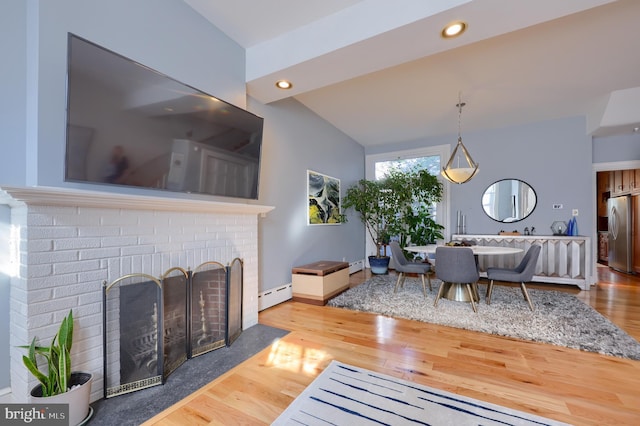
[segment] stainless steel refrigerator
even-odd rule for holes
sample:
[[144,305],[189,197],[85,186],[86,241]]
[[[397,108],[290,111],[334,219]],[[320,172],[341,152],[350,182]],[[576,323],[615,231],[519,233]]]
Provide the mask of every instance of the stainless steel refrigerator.
[[608,234],[609,246],[608,265],[612,268],[621,272],[632,273],[632,258],[631,213],[632,205],[630,196],[621,196],[608,199]]

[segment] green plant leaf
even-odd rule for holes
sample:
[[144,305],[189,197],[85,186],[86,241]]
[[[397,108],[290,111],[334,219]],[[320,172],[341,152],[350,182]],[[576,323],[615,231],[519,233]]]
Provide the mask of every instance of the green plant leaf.
[[61,347],[65,347],[67,351],[70,351],[72,345],[73,331],[73,315],[71,310],[66,318],[65,317],[61,323],[60,328],[58,333],[58,337],[59,343]]
[[[47,347],[36,345],[37,338],[34,338],[29,346],[18,346],[21,348],[28,349],[28,354],[23,357],[23,363],[29,371],[41,383],[43,396],[51,396],[66,392],[70,383],[71,371],[71,358],[70,353],[72,344],[73,332],[73,316],[71,310],[68,315],[62,320],[58,331],[52,340],[51,345]],[[42,356],[46,361],[46,373],[38,368],[37,356]]]
[[68,385],[70,374],[69,367],[70,367],[68,351],[64,348],[61,348],[58,371],[59,377],[59,385],[61,392],[66,392]]
[[28,357],[23,355],[23,363],[32,375],[34,375],[43,386],[46,386],[48,381],[48,377],[46,376],[38,370],[37,365]]
[[59,394],[59,387],[58,374],[54,364],[50,362],[49,367],[49,381],[47,391],[47,395],[42,396],[50,396],[54,395]]
[[31,361],[33,365],[37,365],[36,354],[36,342],[37,338],[35,337],[34,337],[31,344],[28,348],[28,357],[30,361]]

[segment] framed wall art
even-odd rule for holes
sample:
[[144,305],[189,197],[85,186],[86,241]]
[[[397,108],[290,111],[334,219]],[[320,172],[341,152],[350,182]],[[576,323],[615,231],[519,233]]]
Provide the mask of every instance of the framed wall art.
[[318,225],[341,224],[340,184],[340,180],[311,170],[307,170],[308,207],[307,214],[308,225]]

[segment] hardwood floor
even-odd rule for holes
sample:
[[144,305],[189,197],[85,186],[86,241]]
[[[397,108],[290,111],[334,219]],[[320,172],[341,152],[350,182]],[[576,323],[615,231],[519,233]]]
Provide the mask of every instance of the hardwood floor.
[[[412,321],[327,307],[316,306],[289,301],[259,313],[259,323],[292,331],[287,336],[177,404],[149,420],[144,425],[269,425],[314,378],[333,359],[452,392],[577,425],[640,425],[640,362],[543,344],[523,341]],[[590,291],[580,291],[577,287],[560,285],[528,285],[533,288],[546,288],[573,293],[640,341],[640,279],[598,267],[599,284]],[[369,274],[360,272],[351,276],[351,284],[356,285],[365,280]]]

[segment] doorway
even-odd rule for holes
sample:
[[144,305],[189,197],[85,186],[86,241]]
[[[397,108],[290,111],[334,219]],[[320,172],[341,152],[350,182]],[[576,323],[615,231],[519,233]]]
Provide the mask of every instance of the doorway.
[[609,215],[608,199],[629,195],[631,207],[631,221],[629,235],[631,239],[630,252],[631,269],[636,273],[640,273],[640,161],[623,161],[610,163],[597,163],[593,165],[595,190],[594,188],[595,222],[595,230],[594,234],[597,238],[593,248],[597,266],[605,266],[609,265],[610,242]]

